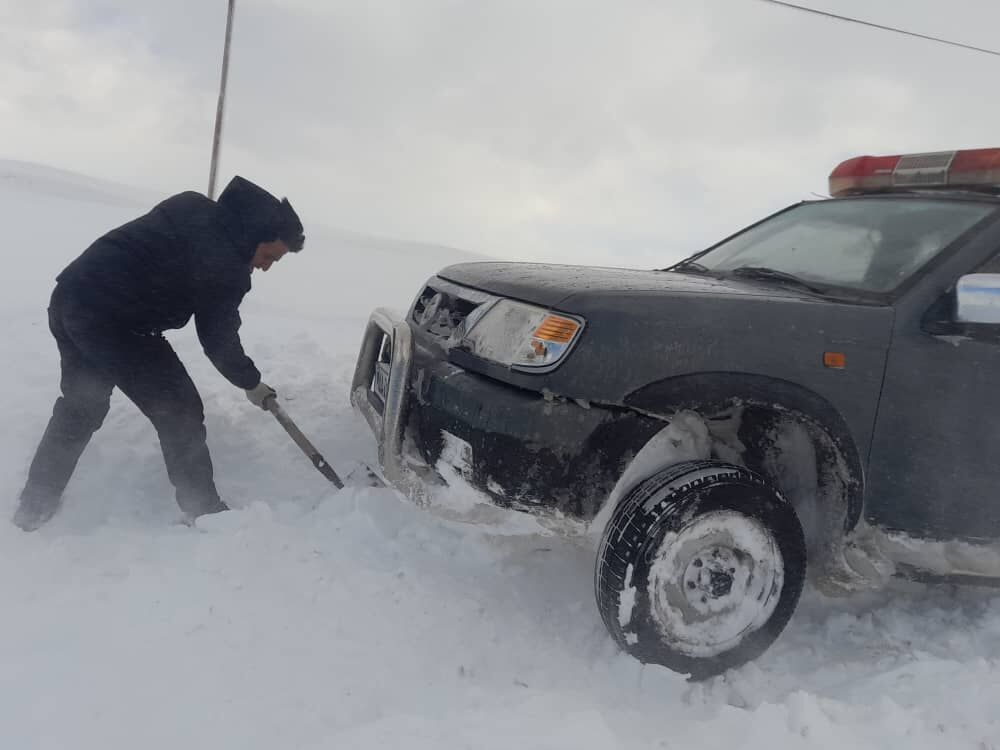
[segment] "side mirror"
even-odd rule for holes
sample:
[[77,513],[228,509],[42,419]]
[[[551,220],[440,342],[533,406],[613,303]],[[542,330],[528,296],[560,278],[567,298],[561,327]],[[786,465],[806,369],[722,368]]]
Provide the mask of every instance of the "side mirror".
[[971,274],[963,276],[959,279],[956,290],[956,321],[964,323],[1000,325],[1000,274]]

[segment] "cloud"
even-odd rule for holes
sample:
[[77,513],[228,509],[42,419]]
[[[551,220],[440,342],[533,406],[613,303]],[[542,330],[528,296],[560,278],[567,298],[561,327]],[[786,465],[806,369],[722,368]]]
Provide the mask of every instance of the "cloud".
[[[853,154],[992,145],[1000,110],[991,92],[996,64],[984,56],[786,11],[748,0],[707,0],[703,2],[560,0],[538,2],[238,0],[221,176],[239,172],[290,197],[307,220],[364,231],[437,242],[505,256],[657,265],[689,252],[812,192],[823,192],[832,166]],[[203,188],[207,175],[225,4],[196,2],[62,2],[24,10],[13,2],[1,11],[0,112],[5,122],[4,157],[32,159],[161,189]],[[945,20],[934,0],[876,6],[861,0],[841,0],[835,10],[989,46],[1000,10],[969,0],[953,0]]]

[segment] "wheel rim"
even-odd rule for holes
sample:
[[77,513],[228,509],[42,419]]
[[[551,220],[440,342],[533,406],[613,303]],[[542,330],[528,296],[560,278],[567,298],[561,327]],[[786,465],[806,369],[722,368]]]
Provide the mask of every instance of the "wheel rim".
[[765,624],[777,606],[784,581],[784,567],[780,549],[773,534],[761,522],[735,511],[717,511],[698,516],[678,531],[667,533],[652,556],[648,581],[652,617],[662,637],[679,653],[700,658],[715,656],[737,646],[745,637]]

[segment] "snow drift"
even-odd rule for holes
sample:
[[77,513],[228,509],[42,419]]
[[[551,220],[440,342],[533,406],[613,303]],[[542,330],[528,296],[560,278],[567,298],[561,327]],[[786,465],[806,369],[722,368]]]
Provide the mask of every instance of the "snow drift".
[[[0,522],[0,746],[12,748],[503,748],[886,748],[1000,748],[1000,668],[1000,596],[988,591],[899,584],[885,592],[832,601],[808,591],[786,632],[757,663],[697,686],[662,668],[645,667],[617,652],[597,613],[592,594],[593,549],[586,540],[553,536],[524,516],[485,508],[458,492],[448,514],[419,511],[388,490],[332,490],[275,423],[214,372],[188,330],[169,335],[202,393],[220,491],[237,510],[189,528],[175,525],[177,514],[151,426],[117,393],[108,418],[81,461],[59,517],[30,536]],[[364,323],[374,305],[406,307],[424,279],[442,265],[472,258],[456,250],[316,229],[323,217],[306,217],[307,249],[261,276],[244,306],[244,343],[292,416],[340,472],[375,457],[367,427],[350,410],[347,393]],[[0,205],[9,248],[0,312],[7,326],[0,347],[6,408],[0,442],[1,510],[8,518],[58,389],[57,355],[44,319],[53,276],[97,235],[147,209],[158,197],[32,165],[0,161]]]

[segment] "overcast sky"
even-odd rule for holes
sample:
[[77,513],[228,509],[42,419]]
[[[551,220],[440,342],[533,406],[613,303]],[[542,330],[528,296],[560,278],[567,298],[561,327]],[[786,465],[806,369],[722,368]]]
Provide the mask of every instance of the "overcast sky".
[[[439,243],[503,257],[656,266],[688,254],[775,209],[826,190],[829,170],[850,155],[1000,146],[1000,59],[811,16],[750,0],[466,0],[237,0],[221,173],[222,183],[237,172],[290,199],[308,226],[317,223],[373,234]],[[226,9],[226,0],[0,0],[0,158],[35,161],[152,189],[164,195],[184,189],[206,190]],[[986,47],[997,46],[1000,2],[984,0],[801,0],[807,5]]]

